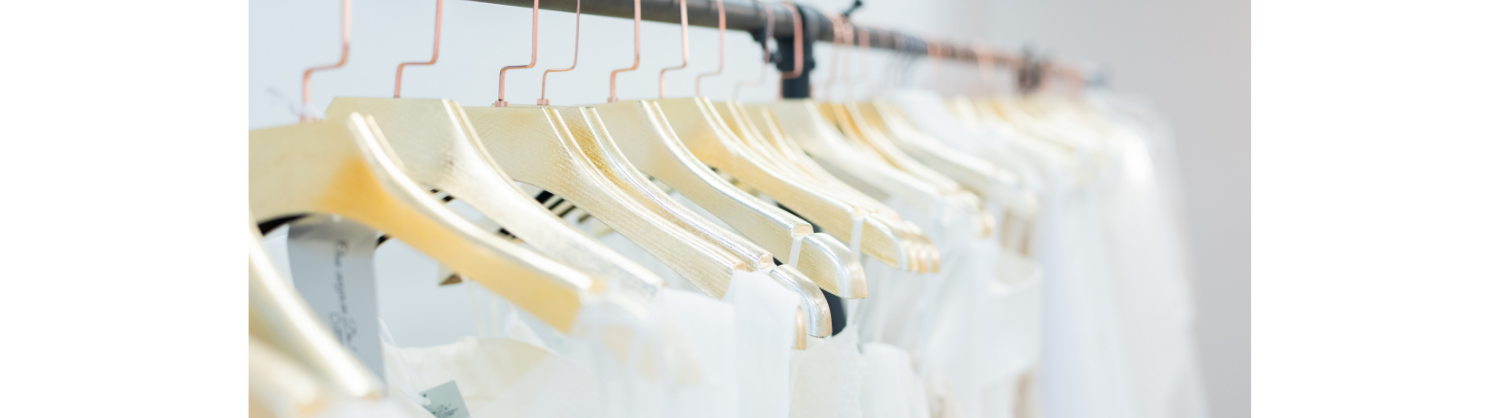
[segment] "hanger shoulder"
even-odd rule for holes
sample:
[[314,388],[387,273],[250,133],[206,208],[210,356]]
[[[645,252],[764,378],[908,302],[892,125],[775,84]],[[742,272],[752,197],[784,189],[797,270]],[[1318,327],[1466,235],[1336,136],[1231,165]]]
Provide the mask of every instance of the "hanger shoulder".
[[[689,210],[649,181],[616,143],[616,138],[641,138],[652,133],[631,129],[618,121],[608,124],[595,108],[576,108],[561,112],[579,146],[585,151],[603,157],[603,165],[597,166],[603,171],[613,172],[609,177],[618,182],[620,189],[637,199],[649,208],[653,208],[663,217],[676,223],[683,228],[736,254],[755,270],[775,265],[770,253],[748,240]],[[729,189],[720,193],[735,192],[743,193],[737,188],[724,183]],[[624,147],[633,150],[641,145],[632,142]],[[722,210],[717,205],[707,204],[702,207]],[[614,135],[610,129],[625,130],[619,135]],[[712,174],[714,180],[724,180]],[[646,137],[645,142],[656,142]]]
[[939,190],[948,193],[958,192],[963,189],[959,182],[919,162],[894,145],[884,132],[873,125],[870,121],[872,115],[866,115],[856,104],[840,106],[839,111],[853,129],[859,132],[871,149],[878,153],[894,166],[906,172],[938,186]]
[[482,230],[440,205],[403,173],[399,161],[390,158],[389,151],[372,119],[354,113],[345,119],[250,131],[250,201],[252,213],[260,220],[310,213],[327,213],[347,217],[389,234],[502,295],[560,330],[567,330],[593,283],[589,277]]
[[564,197],[628,238],[687,279],[703,286],[710,295],[721,296],[727,288],[727,282],[735,270],[750,270],[745,262],[721,247],[680,228],[624,193],[586,161],[603,156],[587,154],[576,145],[558,109],[534,107],[469,107],[464,109],[475,130],[480,145],[488,155],[516,180],[537,186]]
[[379,119],[381,130],[411,177],[428,188],[441,190],[457,198],[497,223],[535,249],[553,259],[603,279],[611,279],[632,294],[638,295],[635,302],[643,308],[664,281],[645,268],[586,236],[549,212],[531,197],[520,190],[503,170],[479,148],[474,130],[462,108],[452,101],[439,99],[335,98],[327,113],[331,118],[358,112]]
[[861,248],[851,250],[868,254],[886,264],[904,269],[908,268],[908,261],[914,261],[910,252],[897,230],[886,224],[897,219],[889,208],[852,189],[812,162],[794,143],[786,138],[775,116],[768,108],[747,109],[751,114],[749,120],[762,133],[764,139],[781,143],[770,146],[781,150],[780,157],[798,166],[803,175],[819,180],[819,184],[826,186],[822,190],[837,195],[837,200],[853,204],[851,212],[828,211],[816,205],[804,206],[798,201],[781,202],[800,215],[818,224],[825,231],[847,242],[852,239],[853,213],[881,211],[887,216],[870,217],[866,220],[861,236]]
[[248,364],[249,416],[253,418],[267,417],[312,416],[323,415],[339,398],[324,387],[323,381],[305,366],[251,334],[248,338]]
[[1012,175],[1008,178],[998,167],[980,158],[959,152],[942,144],[934,138],[929,137],[917,130],[904,120],[904,115],[892,107],[879,102],[867,102],[857,105],[872,127],[883,132],[893,145],[924,165],[938,171],[960,183],[965,188],[983,197],[992,194],[996,183],[1008,183],[1015,184],[1016,180]]
[[[660,112],[669,128],[663,142],[679,144],[687,148],[689,163],[707,169],[705,165],[714,167],[783,203],[797,201],[788,207],[818,206],[828,213],[840,213],[839,218],[845,218],[855,210],[794,180],[773,173],[765,162],[746,151],[709,102],[700,98],[655,100],[651,104]],[[793,230],[759,227],[749,222],[764,219],[756,216],[721,218],[758,244],[765,246],[784,261],[789,260],[794,238],[811,234],[813,229],[808,223],[736,188],[726,193],[714,193],[706,188],[685,188],[671,185],[688,197],[701,204],[767,214],[774,217],[782,225],[795,225]],[[799,251],[799,269],[822,287],[841,297],[863,297],[855,289],[863,287],[863,273],[844,264],[858,259],[852,251],[841,245],[808,246],[804,245]],[[722,182],[724,187],[734,187],[714,176],[707,180]],[[740,196],[734,202],[728,200],[728,195]],[[733,206],[739,201],[748,201],[744,206]]]

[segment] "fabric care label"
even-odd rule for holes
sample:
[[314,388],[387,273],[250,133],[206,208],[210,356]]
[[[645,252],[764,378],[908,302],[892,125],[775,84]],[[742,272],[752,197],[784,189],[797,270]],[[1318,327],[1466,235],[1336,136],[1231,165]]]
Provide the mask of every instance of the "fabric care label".
[[293,223],[288,230],[287,243],[288,262],[295,287],[312,309],[328,326],[337,340],[377,376],[384,376],[382,348],[380,340],[373,257],[379,232],[357,223],[334,216],[311,216]]
[[458,389],[455,381],[450,381],[419,394],[428,402],[422,406],[436,418],[469,418],[470,415]]

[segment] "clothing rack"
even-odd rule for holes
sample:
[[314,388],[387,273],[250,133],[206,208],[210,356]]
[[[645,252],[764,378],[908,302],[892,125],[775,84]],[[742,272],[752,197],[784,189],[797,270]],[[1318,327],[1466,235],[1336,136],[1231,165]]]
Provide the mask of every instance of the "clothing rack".
[[[1005,65],[1015,69],[1020,87],[1024,90],[1040,84],[1042,75],[1077,78],[1077,71],[1038,59],[1029,53],[1018,56],[976,45],[938,41],[893,30],[858,25],[854,25],[854,32],[867,31],[869,47],[903,52],[908,54],[934,56],[960,61],[994,65]],[[803,71],[799,77],[783,80],[783,96],[789,98],[807,98],[810,93],[810,75],[815,66],[811,49],[816,41],[831,42],[835,40],[834,23],[828,15],[808,6],[797,5],[803,28]],[[718,28],[718,7],[714,0],[640,0],[640,20],[676,24],[680,23],[680,1],[687,1],[688,24],[692,26]],[[748,32],[760,42],[768,18],[760,4],[746,0],[724,0],[725,29]],[[773,35],[781,51],[789,51],[774,57],[780,70],[786,72],[795,71],[791,52],[794,39],[791,10],[785,7],[772,7],[776,22]],[[582,0],[580,13],[630,19],[634,17],[634,0]],[[539,9],[574,13],[577,0],[539,0]],[[530,8],[534,3],[529,0],[471,0],[487,3]],[[783,2],[769,1],[764,3],[782,6]]]

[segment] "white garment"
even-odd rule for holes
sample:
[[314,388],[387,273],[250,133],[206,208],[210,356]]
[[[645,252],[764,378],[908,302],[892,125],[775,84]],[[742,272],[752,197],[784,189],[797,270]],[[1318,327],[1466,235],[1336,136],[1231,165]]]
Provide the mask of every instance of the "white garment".
[[[1170,145],[1165,126],[1146,109],[1113,96],[1093,96],[1088,99],[1103,118],[1062,106],[1037,116],[1017,112],[1015,121],[987,120],[968,128],[953,116],[936,93],[912,90],[895,93],[893,103],[901,107],[918,127],[949,146],[1021,172],[1027,184],[1044,193],[1044,206],[1036,225],[1034,251],[1048,276],[1041,284],[1043,317],[1040,386],[1046,416],[1053,418],[1193,418],[1205,416],[1191,336],[1191,314],[1180,237]],[[984,382],[982,391],[1009,394],[1014,392]],[[954,382],[953,390],[964,398],[963,382]],[[986,416],[998,408],[986,405]]]
[[791,403],[790,418],[861,418],[861,356],[857,347],[859,340],[857,327],[852,325],[843,329],[839,334],[825,338],[808,338],[806,350],[791,352]]
[[1081,181],[1055,181],[1049,190],[1048,207],[1038,231],[1037,253],[1049,274],[1044,286],[1046,318],[1041,389],[1048,416],[1055,418],[1127,417],[1193,418],[1206,416],[1191,335],[1191,306],[1187,296],[1187,277],[1182,261],[1182,247],[1168,196],[1162,191],[1174,188],[1156,174],[1164,159],[1150,155],[1154,146],[1127,125],[1111,121],[1091,125],[1077,114],[1060,113],[1056,118],[1035,121],[1028,128],[1087,146],[1092,156],[1104,156],[1105,163],[1092,166],[1098,171],[1085,180],[1084,173],[1072,174]]
[[797,308],[801,304],[798,296],[783,287],[764,272],[752,273],[736,272],[724,300],[734,306],[736,368],[739,403],[738,411],[741,418],[783,418],[788,416],[790,409],[790,366]]
[[[915,354],[928,408],[923,414],[935,417],[1010,417],[1015,408],[1015,395],[1022,373],[1035,365],[1039,339],[1033,336],[1041,320],[1035,301],[1039,273],[1030,262],[1001,250],[996,236],[978,237],[979,226],[968,223],[970,216],[928,216],[907,203],[892,198],[885,203],[926,232],[942,255],[942,272],[921,275],[892,268],[873,261],[864,263],[871,297],[859,302],[854,316],[867,343],[881,343]],[[944,206],[940,209],[953,212],[961,209]],[[997,399],[996,391],[1007,391]]]
[[1018,397],[1023,376],[1037,366],[1041,342],[1041,310],[1040,301],[1041,271],[1033,262],[1011,251],[1001,251],[999,259],[999,268],[980,305],[980,316],[995,327],[980,334],[978,347],[995,347],[992,359],[985,364],[991,367],[977,372],[982,376],[978,383],[981,401],[979,417],[1009,418],[1014,416],[1019,405]]
[[[662,276],[667,281],[670,291],[679,295],[673,297],[692,298],[699,305],[721,305],[733,311],[729,320],[734,326],[718,330],[687,331],[698,346],[719,352],[733,359],[731,363],[725,363],[727,371],[721,373],[733,395],[720,398],[714,405],[723,407],[721,416],[737,416],[745,418],[773,418],[786,417],[790,409],[790,362],[799,296],[779,284],[765,272],[735,272],[722,302],[711,300],[693,284],[620,234],[611,234],[600,238],[601,242]],[[706,218],[718,221],[696,205],[674,194],[679,201]],[[684,321],[692,320],[693,309],[676,310]],[[731,331],[733,336],[719,335]]]
[[455,381],[472,418],[524,417],[589,417],[602,415],[599,387],[592,373],[546,349],[510,339],[468,337],[454,343],[435,347],[407,348],[385,345],[386,380],[392,387],[395,396],[407,396],[408,402],[419,402],[415,395],[450,381]]
[[928,418],[929,414],[925,387],[916,373],[916,361],[906,350],[884,343],[864,343],[859,346],[863,362],[860,401],[863,418]]

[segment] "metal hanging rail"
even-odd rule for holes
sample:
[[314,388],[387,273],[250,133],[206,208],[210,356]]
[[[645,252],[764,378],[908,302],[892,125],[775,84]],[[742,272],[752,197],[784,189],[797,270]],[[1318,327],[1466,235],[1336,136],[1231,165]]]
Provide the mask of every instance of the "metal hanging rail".
[[[1027,77],[1036,78],[1038,74],[1059,75],[1075,79],[1079,74],[1071,69],[992,49],[975,45],[940,42],[888,29],[854,25],[855,30],[868,31],[869,47],[931,57],[929,48],[935,47],[943,58],[961,61],[977,62],[981,59],[988,59],[990,64],[1012,67],[1020,72],[1023,84],[1028,84]],[[718,11],[714,0],[641,0],[641,20],[677,24],[680,18],[679,1],[687,1],[688,25],[712,28],[718,28]],[[758,3],[745,0],[725,0],[723,4],[727,29],[751,32],[756,37],[764,28],[767,20],[764,11]],[[810,7],[799,5],[805,40],[804,65],[807,70],[814,69],[810,47],[815,41],[834,42],[834,23],[825,15]],[[634,11],[634,0],[582,0],[581,12],[585,14],[632,19]],[[577,5],[574,0],[539,0],[539,8],[572,13]],[[777,24],[773,34],[778,42],[789,43],[795,32],[791,24]],[[471,0],[487,3],[530,8],[532,0]],[[792,22],[791,10],[783,7],[774,7],[776,22]],[[805,82],[793,79],[787,97],[806,97],[794,93],[805,88]],[[807,79],[808,70],[799,79]]]
[[[892,30],[855,25],[856,29],[868,30],[870,47],[891,50],[903,50],[911,54],[926,55],[929,40]],[[759,4],[744,0],[724,0],[726,29],[744,31],[760,30],[765,27],[766,17]],[[641,20],[675,24],[679,23],[679,4],[677,0],[641,0]],[[583,0],[582,13],[586,14],[631,19],[633,11],[633,0]],[[717,12],[714,0],[686,0],[688,4],[688,19],[691,26],[718,28]],[[814,10],[802,5],[804,11],[802,18],[808,30],[805,35],[818,41],[833,42],[832,22],[823,13],[808,13]],[[940,46],[945,58],[967,61],[978,61],[975,46],[942,42]],[[575,0],[540,0],[540,9],[572,13],[576,5]],[[991,49],[981,48],[1002,64],[1008,61],[1018,64],[1023,58]],[[480,2],[528,8],[532,6],[531,0],[472,0]],[[789,24],[776,25],[774,37],[792,37],[793,31]],[[790,12],[785,8],[775,7],[776,22],[791,22]]]

